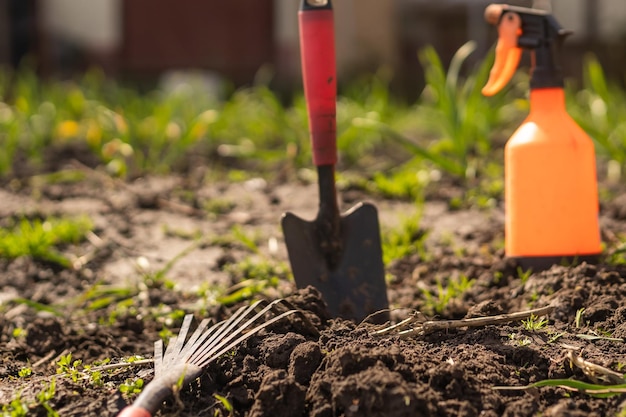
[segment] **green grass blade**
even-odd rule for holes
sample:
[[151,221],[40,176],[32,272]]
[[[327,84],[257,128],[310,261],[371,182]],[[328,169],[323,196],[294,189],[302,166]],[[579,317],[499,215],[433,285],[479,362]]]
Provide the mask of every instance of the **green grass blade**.
[[624,339],[620,338],[616,338],[603,336],[592,335],[586,334],[578,334],[575,336],[581,339],[589,340],[593,341],[594,340],[603,340],[620,342],[624,342]]
[[42,312],[48,312],[54,315],[59,317],[63,315],[63,312],[59,309],[55,307],[37,302],[35,301],[23,298],[15,298],[10,300],[18,304],[22,304],[27,306],[37,311]]
[[360,127],[378,130],[382,134],[399,143],[405,147],[414,154],[431,162],[442,169],[454,175],[460,176],[464,176],[464,168],[456,161],[447,158],[437,153],[429,151],[428,149],[416,143],[410,139],[396,131],[388,125],[384,123],[369,119],[357,118],[354,122]]
[[446,81],[447,88],[454,92],[458,88],[459,84],[460,75],[461,69],[463,64],[469,56],[475,51],[476,47],[476,42],[470,40],[458,49],[451,60]]
[[548,379],[524,386],[499,386],[493,387],[493,389],[500,390],[525,390],[533,388],[550,387],[561,388],[590,395],[599,398],[605,398],[626,393],[626,384],[606,385],[593,384],[571,379]]

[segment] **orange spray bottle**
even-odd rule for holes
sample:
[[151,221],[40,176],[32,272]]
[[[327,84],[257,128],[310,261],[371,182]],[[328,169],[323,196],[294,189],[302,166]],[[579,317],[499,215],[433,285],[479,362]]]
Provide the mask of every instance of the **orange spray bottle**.
[[485,19],[498,27],[498,42],[496,46],[496,57],[487,84],[482,91],[485,96],[494,95],[506,85],[516,71],[523,49],[531,50],[533,65],[530,84],[530,112],[522,124],[514,133],[505,146],[505,251],[507,257],[516,259],[523,269],[542,270],[555,264],[585,261],[595,262],[601,252],[601,244],[598,219],[598,200],[595,152],[592,140],[574,121],[566,110],[562,76],[556,60],[559,46],[569,32],[562,29],[551,14],[542,10],[498,4],[487,6]]

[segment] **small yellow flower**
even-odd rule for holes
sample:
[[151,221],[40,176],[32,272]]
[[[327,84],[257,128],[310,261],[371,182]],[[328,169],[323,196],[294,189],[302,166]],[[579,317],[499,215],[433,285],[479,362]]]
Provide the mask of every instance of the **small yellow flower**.
[[89,145],[93,147],[97,146],[101,143],[102,137],[102,130],[98,123],[94,120],[90,120],[88,124],[86,135],[86,139]]
[[79,126],[77,122],[72,120],[65,120],[57,125],[56,134],[60,139],[68,139],[73,138],[77,136],[79,132]]
[[219,114],[217,110],[211,109],[205,111],[197,116],[195,123],[192,125],[190,133],[191,137],[195,140],[197,140],[203,137],[207,134],[208,128],[211,124],[218,120]]
[[201,138],[204,137],[207,132],[207,126],[205,123],[197,122],[191,129],[191,130],[190,134],[193,139],[196,140]]

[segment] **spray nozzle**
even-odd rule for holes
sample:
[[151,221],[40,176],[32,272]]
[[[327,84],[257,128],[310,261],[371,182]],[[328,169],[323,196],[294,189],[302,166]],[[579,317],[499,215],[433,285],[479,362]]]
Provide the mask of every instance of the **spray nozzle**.
[[498,27],[498,39],[494,64],[489,79],[482,92],[486,96],[496,95],[510,80],[518,67],[523,49],[530,49],[533,54],[533,63],[531,83],[531,88],[554,87],[561,87],[563,83],[562,75],[556,61],[557,51],[565,37],[572,32],[563,29],[549,12],[538,9],[519,7],[502,4],[490,4],[485,11],[485,21]]

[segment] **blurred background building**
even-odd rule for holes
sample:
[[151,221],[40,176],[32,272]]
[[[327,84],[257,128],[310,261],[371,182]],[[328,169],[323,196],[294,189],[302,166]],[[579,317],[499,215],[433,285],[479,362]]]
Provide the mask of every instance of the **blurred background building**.
[[[273,72],[273,86],[289,89],[300,82],[297,13],[300,0],[175,0],[0,0],[0,63],[16,66],[26,56],[32,56],[42,74],[67,74],[97,65],[111,75],[149,80],[171,70],[196,69],[210,71],[238,85],[251,82],[262,66],[269,65]],[[397,86],[405,90],[419,89],[421,71],[416,52],[425,45],[433,45],[446,63],[463,43],[470,39],[477,41],[478,49],[473,57],[474,61],[482,59],[495,40],[496,31],[483,21],[483,12],[489,1],[481,0],[334,0],[339,80],[347,80],[356,74],[384,67],[393,69]],[[609,75],[623,81],[623,69],[626,63],[626,0],[535,0],[535,4],[550,7],[561,24],[576,33],[568,39],[562,54],[566,76],[580,76],[582,56],[588,51],[596,53]],[[512,4],[531,6],[533,1],[513,0]]]

